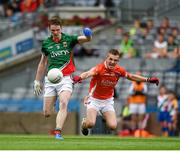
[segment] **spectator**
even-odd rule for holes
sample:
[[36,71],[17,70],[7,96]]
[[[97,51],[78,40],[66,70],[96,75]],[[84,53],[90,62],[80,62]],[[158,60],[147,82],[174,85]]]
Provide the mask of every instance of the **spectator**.
[[[141,130],[143,129],[142,125],[144,117],[145,117],[146,109],[146,101],[147,85],[143,82],[139,82],[135,81],[137,82],[133,82],[130,87],[129,92],[130,95],[128,99],[129,107],[129,111],[131,115],[131,125],[132,131],[135,131],[137,129]],[[141,75],[140,71],[139,73],[138,71],[137,75]]]
[[74,56],[82,57],[85,56],[99,56],[99,53],[97,49],[92,49],[88,48],[90,49],[84,47],[83,45],[77,44],[74,48]]
[[123,27],[120,25],[116,28],[116,32],[115,30],[116,34],[117,35],[122,36],[124,31]]
[[8,5],[5,11],[5,14],[9,21],[10,25],[10,27],[12,27],[16,25],[20,22],[21,14],[17,12],[15,13],[14,14],[13,8],[9,5]]
[[166,28],[162,27],[159,27],[157,30],[157,34],[160,35],[160,34],[164,36],[164,39],[168,40],[167,39],[167,35]]
[[168,97],[167,93],[167,89],[165,85],[161,85],[159,88],[159,93],[157,97],[157,101],[158,113],[158,122],[160,123],[161,129],[161,135],[164,136],[168,136],[168,118],[169,114],[167,110],[168,105],[168,101],[167,97]]
[[20,8],[22,13],[31,13],[36,11],[39,6],[40,2],[39,0],[22,0],[20,4]]
[[146,54],[146,58],[162,58],[167,57],[167,41],[164,40],[164,36],[161,34],[159,34],[158,37],[158,39],[154,41],[154,47],[152,51],[152,52]]
[[166,16],[165,16],[162,21],[160,25],[160,27],[162,27],[166,29],[167,30],[171,28],[170,21],[168,17]]
[[168,48],[167,46],[168,57],[173,58],[177,58],[178,56],[178,46],[174,39],[175,38],[171,35],[169,35],[168,38]]
[[0,16],[4,17],[5,16],[5,12],[6,8],[8,5],[8,1],[6,0],[0,0]]
[[150,34],[154,36],[156,35],[156,27],[154,25],[154,21],[152,19],[148,19],[147,22],[147,27],[149,31],[149,35]]
[[179,35],[179,29],[175,27],[173,28],[172,29],[172,34],[176,43],[179,43],[178,37]]
[[140,32],[141,24],[139,19],[135,19],[134,22],[134,24],[132,28],[131,27],[129,31],[130,35],[131,36],[138,35]]
[[143,44],[146,39],[147,41],[147,38],[149,34],[149,29],[147,28],[143,28],[141,31],[140,35],[139,36],[138,40],[140,44]]
[[169,91],[168,96],[168,100],[169,102],[168,107],[168,111],[170,116],[169,117],[168,123],[169,133],[168,132],[169,136],[175,136],[177,132],[177,127],[178,111],[178,101],[176,96],[174,92],[173,91]]
[[19,12],[20,12],[20,1],[14,0],[12,0],[12,2],[10,4],[12,8],[14,13]]
[[152,19],[148,19],[147,22],[147,27],[149,30],[153,30],[154,28],[154,23]]
[[123,38],[120,45],[120,52],[124,53],[123,54],[123,58],[131,58],[136,56],[136,52],[134,48],[133,49],[133,45],[134,45],[132,40],[129,38],[129,34],[128,33],[124,33],[123,36]]

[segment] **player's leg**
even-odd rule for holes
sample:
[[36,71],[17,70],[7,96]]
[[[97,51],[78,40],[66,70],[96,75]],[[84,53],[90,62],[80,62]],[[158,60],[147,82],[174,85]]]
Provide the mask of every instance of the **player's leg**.
[[56,139],[63,139],[62,135],[61,134],[62,129],[67,116],[67,106],[71,96],[71,92],[69,91],[62,91],[59,95],[60,100],[59,103],[59,110],[56,117],[56,130],[55,128]]
[[112,130],[115,130],[117,126],[117,122],[116,115],[114,111],[107,111],[103,113],[104,118],[106,121],[107,126]]
[[62,129],[66,118],[67,116],[67,106],[69,101],[71,97],[71,92],[69,91],[64,91],[59,94],[60,102],[59,101],[60,110],[58,112],[56,120],[56,128]]
[[87,98],[87,109],[86,118],[83,118],[82,122],[81,127],[82,134],[86,136],[89,133],[88,128],[91,128],[95,125],[96,121],[97,114],[98,110],[97,106],[98,106],[97,102],[91,97]]
[[92,128],[95,124],[96,123],[97,111],[93,108],[88,108],[87,111],[87,115],[85,119],[84,117],[84,121],[82,125],[85,125],[82,127],[87,128]]
[[50,97],[44,97],[43,110],[44,115],[45,117],[49,117],[54,111],[54,106],[56,99],[56,97],[54,96]]
[[45,79],[44,94],[43,110],[44,114],[45,117],[49,117],[53,111],[55,102],[56,100],[56,92],[55,88],[47,79],[46,77]]
[[56,138],[59,139],[63,139],[61,135],[61,132],[65,121],[67,116],[67,109],[68,103],[71,97],[73,89],[72,81],[70,77],[71,76],[65,76],[67,77],[63,77],[62,81],[60,83],[56,88],[57,91],[59,96],[60,101],[59,102],[59,110],[57,114],[56,121]]
[[102,109],[101,110],[102,113],[107,125],[109,128],[109,129],[114,130],[116,129],[117,125],[116,112],[115,114],[114,103],[113,98],[111,98],[106,100],[105,100],[102,105],[103,105]]
[[95,109],[91,108],[89,109],[87,109],[87,114],[86,118],[83,118],[81,126],[81,131],[83,135],[87,136],[89,132],[89,130],[88,129],[93,127],[94,126],[96,122],[97,112]]

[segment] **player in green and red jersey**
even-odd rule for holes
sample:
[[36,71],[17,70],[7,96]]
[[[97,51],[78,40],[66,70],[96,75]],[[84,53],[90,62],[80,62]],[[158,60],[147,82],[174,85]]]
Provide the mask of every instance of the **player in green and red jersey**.
[[[64,139],[61,135],[61,131],[63,127],[67,114],[67,106],[71,96],[73,88],[73,82],[70,76],[76,69],[73,60],[73,54],[72,50],[74,46],[78,43],[82,44],[82,43],[91,41],[92,37],[92,33],[91,29],[87,28],[84,28],[83,31],[84,35],[81,36],[69,35],[62,33],[62,26],[60,18],[57,16],[55,16],[50,19],[49,24],[49,29],[52,35],[42,42],[42,52],[41,59],[38,66],[36,76],[34,82],[34,92],[37,96],[38,95],[42,92],[42,86],[41,81],[44,77],[45,75],[44,97],[44,104],[43,109],[45,117],[49,117],[51,113],[52,109],[57,98],[58,95],[60,99],[60,109],[58,112],[56,119],[56,128],[55,132],[56,136],[54,136],[58,139]],[[63,79],[60,83],[54,84],[49,81],[48,80],[46,76],[45,77],[48,68],[48,71],[53,68],[58,68],[62,71],[63,75]]]

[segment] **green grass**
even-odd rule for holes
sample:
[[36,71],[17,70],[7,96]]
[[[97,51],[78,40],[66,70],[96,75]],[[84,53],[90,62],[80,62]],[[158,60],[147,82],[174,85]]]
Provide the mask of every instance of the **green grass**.
[[63,141],[59,140],[56,140],[54,137],[45,135],[0,135],[0,150],[5,150],[3,149],[10,150],[120,150],[118,149],[127,150],[179,150],[180,148],[180,138],[138,138],[140,139],[134,138],[122,138],[115,136],[102,135],[100,136],[64,136],[65,139]]

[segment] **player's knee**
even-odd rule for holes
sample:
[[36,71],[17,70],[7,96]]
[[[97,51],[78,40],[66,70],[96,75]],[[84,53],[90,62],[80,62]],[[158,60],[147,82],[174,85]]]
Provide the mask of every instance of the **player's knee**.
[[117,123],[113,123],[108,125],[109,129],[114,130],[117,128]]
[[61,100],[60,105],[60,107],[63,111],[63,109],[67,109],[68,101],[64,100]]

